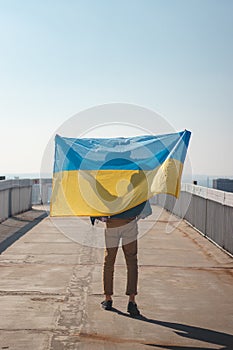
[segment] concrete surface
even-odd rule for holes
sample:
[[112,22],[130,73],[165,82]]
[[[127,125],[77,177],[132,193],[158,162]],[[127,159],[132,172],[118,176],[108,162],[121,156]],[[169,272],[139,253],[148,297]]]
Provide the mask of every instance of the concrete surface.
[[[104,311],[99,304],[103,300],[102,289],[102,271],[103,249],[81,245],[73,241],[61,232],[61,227],[48,217],[39,222],[38,218],[42,213],[34,210],[24,214],[25,226],[31,221],[31,228],[18,227],[22,234],[20,238],[5,250],[0,256],[0,349],[25,350],[124,349],[146,350],[153,349],[222,349],[233,350],[233,259],[195,231],[186,223],[155,207],[153,216],[140,223],[141,231],[150,230],[139,239],[139,292],[137,302],[143,316],[137,319],[130,318],[126,312],[127,300],[125,294],[126,272],[124,259],[120,248],[116,262],[115,281],[114,311]],[[10,225],[8,220],[0,224],[0,238],[2,231],[10,237],[10,232],[17,233],[15,225]],[[62,227],[69,231],[70,219],[62,219]],[[174,229],[170,234],[166,233],[168,219]],[[82,228],[81,219],[75,223],[78,233]],[[99,223],[99,235],[103,234],[101,223]],[[22,224],[22,216],[18,216],[18,223]],[[84,219],[85,225],[89,225],[88,219]],[[76,231],[72,226],[71,231]]]
[[12,244],[41,221],[41,220],[48,215],[45,211],[38,208],[38,210],[33,210],[27,211],[19,215],[15,215],[2,222],[0,221],[0,254]]

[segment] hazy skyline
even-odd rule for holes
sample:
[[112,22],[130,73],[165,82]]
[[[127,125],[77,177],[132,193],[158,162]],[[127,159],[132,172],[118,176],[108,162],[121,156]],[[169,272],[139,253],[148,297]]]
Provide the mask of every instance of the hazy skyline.
[[233,162],[231,152],[233,148],[233,113],[233,2],[229,0],[161,0],[93,1],[85,0],[53,1],[0,0],[0,35],[1,39],[0,72],[0,109],[1,121],[0,136],[1,158],[0,174],[11,173],[39,173],[43,154],[47,144],[53,134],[68,119],[77,113],[93,106],[116,102],[135,104],[159,112],[177,132],[186,128],[192,132],[189,155],[194,173],[210,175],[233,176]]

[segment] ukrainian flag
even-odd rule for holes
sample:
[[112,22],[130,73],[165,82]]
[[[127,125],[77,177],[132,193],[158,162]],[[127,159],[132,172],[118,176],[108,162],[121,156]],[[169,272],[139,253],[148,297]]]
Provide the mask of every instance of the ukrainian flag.
[[191,134],[188,130],[181,132],[154,136],[150,135],[126,138],[85,138],[79,139],[63,137],[56,135],[55,142],[55,158],[54,163],[53,186],[50,216],[111,216],[132,208],[140,204],[159,193],[164,193],[179,197],[181,179],[183,167]]

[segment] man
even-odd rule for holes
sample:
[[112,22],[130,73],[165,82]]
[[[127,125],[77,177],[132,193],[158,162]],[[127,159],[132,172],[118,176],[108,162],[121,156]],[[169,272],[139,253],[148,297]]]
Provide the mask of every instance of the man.
[[120,241],[122,238],[122,247],[126,261],[127,271],[127,278],[126,293],[129,297],[127,311],[132,317],[140,315],[135,299],[137,294],[138,274],[137,247],[137,243],[138,227],[137,222],[140,218],[144,218],[152,214],[151,206],[148,201],[146,201],[139,205],[121,213],[108,217],[98,218],[101,220],[106,222],[105,237],[105,245],[106,243],[103,272],[103,283],[105,299],[101,304],[105,310],[111,310],[113,302],[112,298],[113,292],[114,266]]

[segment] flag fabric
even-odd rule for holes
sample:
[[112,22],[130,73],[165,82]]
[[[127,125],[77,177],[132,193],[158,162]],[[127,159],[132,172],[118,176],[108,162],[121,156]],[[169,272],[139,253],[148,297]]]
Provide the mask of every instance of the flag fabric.
[[126,138],[122,137],[116,138],[69,138],[56,135],[55,140],[55,153],[53,179],[53,185],[50,216],[110,216],[123,212],[140,204],[157,194],[161,193],[170,194],[176,197],[179,196],[182,172],[191,134],[190,131],[185,130],[180,132],[160,135],[149,135]]

